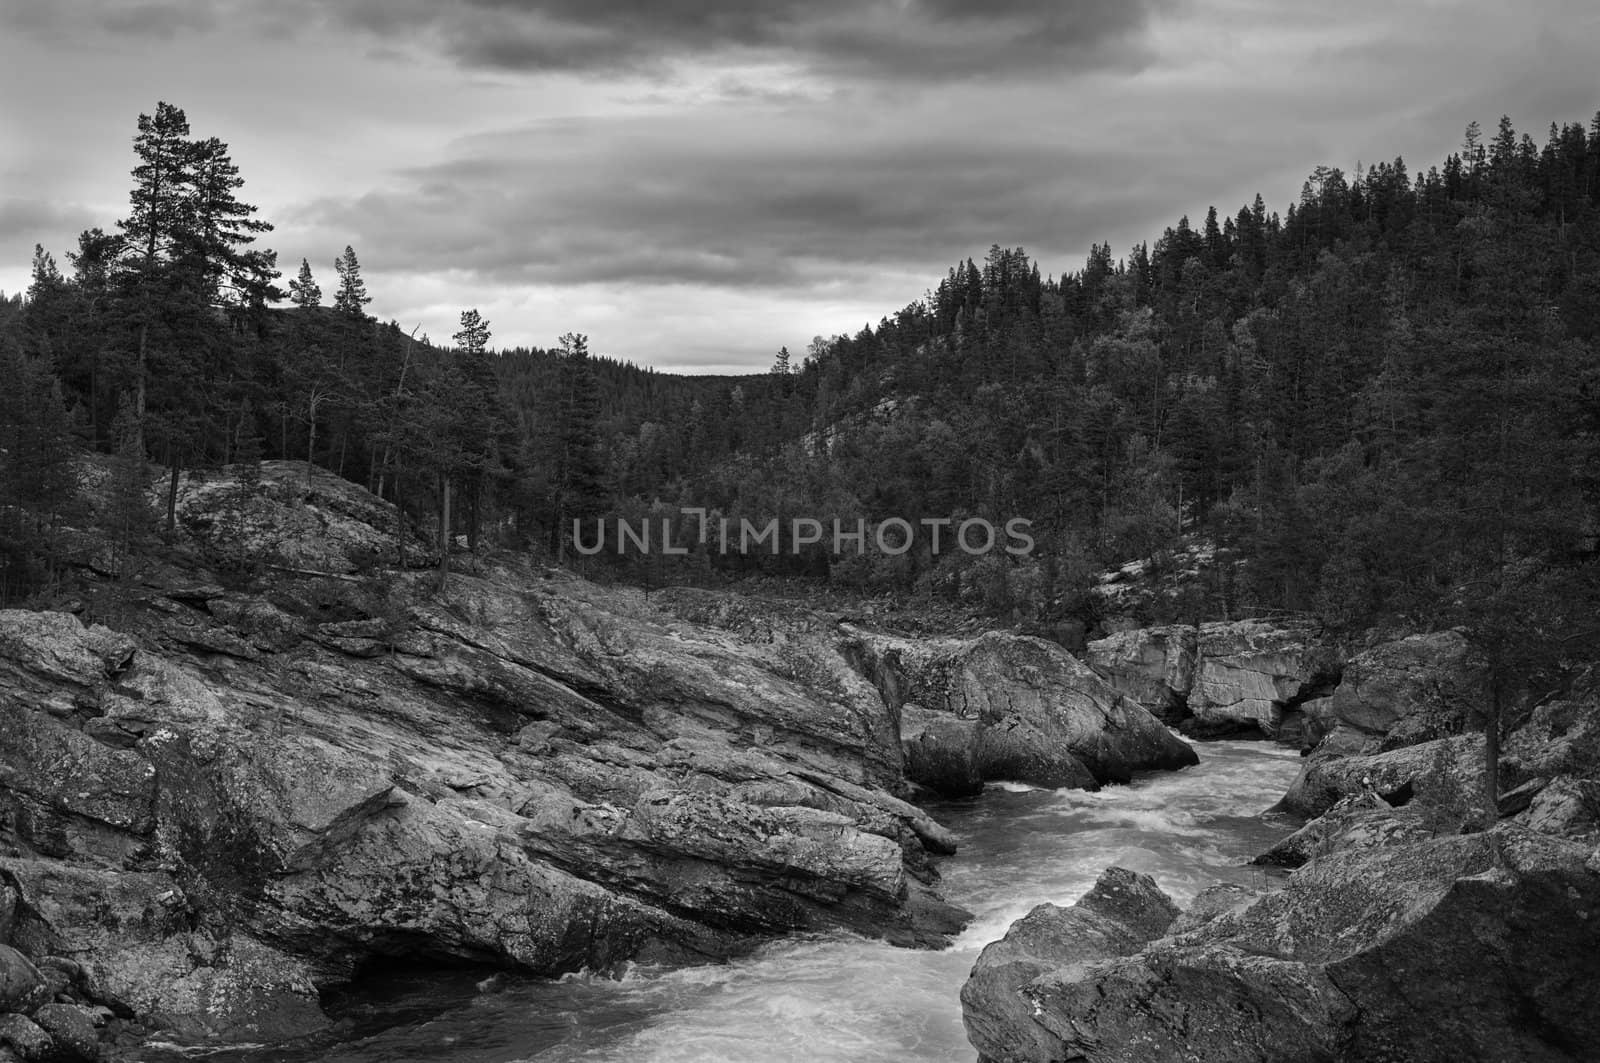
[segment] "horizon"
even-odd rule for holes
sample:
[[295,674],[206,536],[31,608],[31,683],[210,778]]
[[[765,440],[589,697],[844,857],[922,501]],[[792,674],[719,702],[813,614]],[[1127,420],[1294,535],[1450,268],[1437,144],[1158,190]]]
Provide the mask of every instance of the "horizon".
[[559,0],[513,7],[485,2],[442,13],[422,5],[325,11],[302,2],[264,12],[213,3],[75,4],[0,13],[0,58],[14,81],[10,97],[39,101],[0,118],[17,151],[0,172],[0,292],[25,291],[33,245],[41,242],[65,269],[78,232],[126,216],[136,117],[164,100],[186,110],[195,134],[226,141],[245,181],[242,198],[259,206],[286,282],[306,257],[325,293],[333,290],[333,256],[353,244],[374,299],[368,311],[445,345],[467,307],[490,320],[493,348],[550,347],[562,332],[587,333],[593,353],[669,374],[723,376],[765,372],[781,346],[802,357],[812,338],[854,334],[922,297],[953,265],[997,245],[1022,248],[1054,277],[1080,269],[1092,243],[1109,243],[1117,260],[1187,215],[1196,226],[1210,205],[1227,217],[1258,194],[1280,215],[1318,164],[1345,170],[1403,156],[1414,175],[1445,159],[1471,120],[1491,131],[1502,114],[1540,141],[1549,122],[1589,121],[1596,107],[1589,45],[1600,36],[1600,14],[1574,0],[1554,0],[1510,12],[1475,1],[1396,12],[1373,2],[1328,12],[1243,0],[1205,11],[1167,0],[1063,6],[1051,0],[1015,0],[1000,11],[959,0],[889,0],[755,12],[732,0],[684,13],[618,0],[601,15]]

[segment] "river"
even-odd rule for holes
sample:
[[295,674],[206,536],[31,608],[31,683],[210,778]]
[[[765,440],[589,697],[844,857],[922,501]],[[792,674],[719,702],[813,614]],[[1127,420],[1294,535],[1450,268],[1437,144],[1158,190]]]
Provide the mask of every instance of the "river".
[[962,851],[942,864],[944,896],[974,912],[976,918],[951,948],[936,952],[907,950],[844,934],[783,940],[729,964],[672,970],[632,970],[621,979],[573,976],[552,983],[501,979],[481,989],[471,977],[431,974],[397,978],[380,992],[346,1004],[342,1041],[206,1054],[225,1063],[624,1063],[973,1063],[977,1056],[965,1038],[957,994],[982,946],[1041,901],[1069,904],[1087,890],[1106,866],[1117,865],[1151,874],[1181,905],[1214,881],[1257,882],[1264,873],[1243,863],[1289,830],[1259,815],[1282,795],[1301,763],[1295,751],[1261,742],[1226,741],[1200,744],[1201,764],[1177,773],[1156,773],[1095,793],[991,785],[979,799],[935,805],[929,810],[959,836]]

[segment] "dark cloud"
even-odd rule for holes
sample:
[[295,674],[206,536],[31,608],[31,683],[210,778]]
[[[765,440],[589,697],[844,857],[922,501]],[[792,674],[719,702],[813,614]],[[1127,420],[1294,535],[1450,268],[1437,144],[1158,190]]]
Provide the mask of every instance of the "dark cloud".
[[651,69],[666,61],[737,52],[795,62],[813,70],[894,79],[947,80],[953,77],[1001,77],[1026,71],[1123,65],[1143,58],[1136,42],[1140,31],[1169,0],[871,0],[471,0],[447,6],[410,0],[347,4],[330,17],[389,41],[427,38],[467,65],[503,70]]
[[212,30],[234,5],[221,1],[210,3],[185,3],[178,0],[129,0],[125,2],[97,2],[93,0],[55,0],[49,3],[23,3],[0,10],[0,24],[14,31],[44,38],[67,39],[82,43],[88,31],[100,31],[115,37],[136,36],[167,37],[183,32]]
[[826,123],[809,116],[729,114],[718,120],[702,116],[549,122],[514,133],[468,139],[455,146],[453,161],[407,173],[411,189],[316,202],[289,220],[294,226],[344,233],[374,261],[405,272],[455,271],[484,283],[509,285],[660,284],[775,290],[811,287],[891,269],[919,271],[931,284],[942,267],[997,242],[1039,249],[1075,248],[1104,237],[1115,219],[1148,208],[1152,191],[1126,175],[1146,163],[1120,149],[1091,146],[1016,128],[1011,122],[965,119],[946,129],[915,120],[888,130],[874,122]]

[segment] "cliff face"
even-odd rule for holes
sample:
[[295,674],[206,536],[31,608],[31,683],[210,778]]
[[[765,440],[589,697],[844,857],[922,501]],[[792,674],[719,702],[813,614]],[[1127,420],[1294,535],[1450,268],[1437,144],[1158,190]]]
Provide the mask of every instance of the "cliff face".
[[1087,660],[1111,685],[1178,728],[1205,738],[1251,730],[1291,745],[1305,742],[1302,706],[1338,680],[1339,665],[1319,643],[1316,629],[1303,625],[1280,626],[1249,620],[1124,630],[1088,644]]

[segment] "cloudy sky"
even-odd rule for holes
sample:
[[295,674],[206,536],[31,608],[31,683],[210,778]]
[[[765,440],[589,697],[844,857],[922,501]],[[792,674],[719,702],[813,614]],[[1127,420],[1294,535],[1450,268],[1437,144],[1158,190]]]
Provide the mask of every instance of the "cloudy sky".
[[276,0],[4,0],[0,19],[0,291],[25,288],[32,245],[41,241],[63,262],[79,231],[125,215],[136,117],[164,99],[186,110],[195,134],[227,140],[288,274],[306,257],[331,297],[334,257],[349,242],[362,260],[376,315],[446,340],[469,305],[490,318],[497,343],[549,346],[566,330],[589,333],[592,350],[679,372],[763,369],[781,344],[800,352],[814,336],[856,331],[921,295],[954,262],[997,244],[1026,247],[1050,274],[1079,268],[1090,243],[1109,240],[1117,257],[1188,212],[1197,222],[1210,203],[1231,214],[1258,191],[1280,212],[1319,162],[1345,168],[1402,154],[1415,170],[1455,148],[1469,119],[1491,130],[1503,112],[1542,142],[1549,121],[1586,121],[1600,106],[1600,7],[1591,0],[1342,0],[685,0]]

